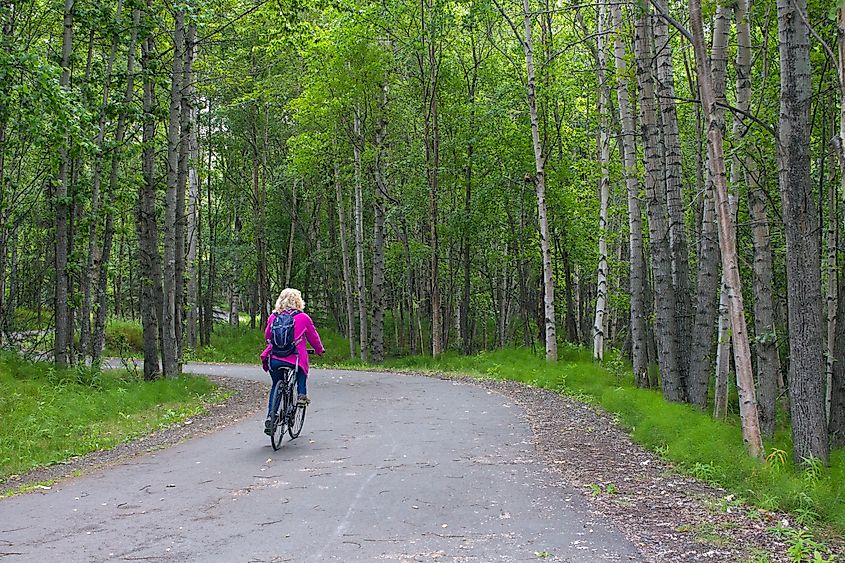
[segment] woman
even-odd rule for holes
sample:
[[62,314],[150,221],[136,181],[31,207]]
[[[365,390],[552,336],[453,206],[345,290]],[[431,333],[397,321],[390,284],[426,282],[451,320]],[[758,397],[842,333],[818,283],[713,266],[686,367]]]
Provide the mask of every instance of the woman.
[[[274,310],[270,316],[265,331],[265,340],[268,344],[261,356],[263,368],[271,374],[272,382],[268,402],[268,412],[265,424],[265,433],[271,434],[273,425],[272,417],[275,410],[273,400],[277,386],[281,380],[284,369],[293,369],[298,358],[298,370],[296,375],[297,385],[298,403],[307,405],[310,401],[307,395],[306,382],[308,371],[308,353],[306,341],[311,344],[317,354],[323,354],[325,350],[311,318],[304,312],[305,304],[299,290],[291,288],[285,288],[280,294],[276,302]],[[295,344],[295,353],[285,356],[279,356],[273,353],[273,347],[270,343],[272,334],[272,328],[275,318],[280,315],[291,315],[293,320],[293,337]]]

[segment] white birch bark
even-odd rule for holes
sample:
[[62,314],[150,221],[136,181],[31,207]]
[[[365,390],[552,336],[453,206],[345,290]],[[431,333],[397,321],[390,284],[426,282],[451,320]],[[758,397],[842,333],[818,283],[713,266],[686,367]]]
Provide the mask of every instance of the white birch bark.
[[750,456],[763,460],[764,453],[759,424],[750,348],[745,320],[741,281],[736,251],[735,230],[732,213],[729,204],[722,132],[718,125],[718,116],[716,110],[717,99],[713,81],[713,76],[705,45],[700,0],[689,0],[690,17],[701,101],[707,124],[708,154],[717,203],[722,265],[729,290],[729,302],[734,348],[743,437]]
[[361,358],[366,362],[369,358],[368,349],[368,320],[366,304],[366,291],[364,251],[363,216],[363,200],[361,170],[361,156],[363,139],[360,116],[356,108],[353,123],[353,150],[355,173],[354,211],[355,219],[355,239],[358,313],[359,319],[359,341]]
[[[742,177],[747,187],[749,212],[752,225],[752,238],[754,250],[753,273],[754,318],[756,338],[757,366],[757,389],[761,431],[765,437],[774,433],[776,399],[781,370],[777,347],[777,340],[774,316],[773,270],[767,211],[767,197],[764,187],[760,185],[757,164],[749,150],[743,155],[736,151],[732,161],[732,184],[737,185]],[[737,42],[736,73],[737,109],[744,111],[749,111],[752,93],[751,72],[751,40],[749,16],[749,0],[737,0],[735,13]],[[733,136],[738,141],[745,136],[750,127],[738,116],[734,119]]]
[[[839,292],[837,306],[837,322],[835,327],[834,344],[834,368],[831,380],[828,386],[829,391],[828,426],[832,447],[839,447],[845,444],[845,322],[845,285],[840,278]],[[845,3],[839,7],[837,20],[838,66],[838,71],[840,90],[840,128],[838,137],[836,141],[838,152],[840,171],[840,181],[841,197],[845,198]]]
[[[186,236],[187,240],[186,270],[187,284],[186,313],[186,335],[189,346],[193,349],[197,347],[199,312],[199,279],[197,270],[199,201],[199,180],[197,167],[199,162],[197,111],[194,102],[194,89],[192,81],[184,86],[188,89],[189,107],[190,105],[188,144],[188,159]],[[193,21],[189,24],[188,33],[188,44],[194,44],[196,40],[196,25]],[[196,55],[196,48],[192,52],[195,61]]]
[[178,373],[176,323],[177,288],[176,279],[176,241],[178,169],[180,138],[181,89],[183,80],[184,18],[184,11],[176,9],[175,16],[176,20],[173,35],[174,54],[172,69],[169,118],[167,136],[168,143],[167,164],[167,187],[165,199],[164,238],[164,270],[163,274],[164,306],[161,331],[162,370],[165,377],[175,377]]
[[597,294],[593,333],[593,359],[603,361],[605,332],[605,319],[608,287],[607,228],[609,192],[610,128],[609,117],[610,95],[606,77],[606,5],[603,1],[599,7],[597,26],[597,72],[599,92],[598,105],[600,123],[598,140],[601,171],[599,186],[600,212],[599,219],[599,263],[597,275]]
[[[688,245],[685,230],[685,215],[682,190],[683,178],[681,144],[675,96],[673,58],[668,24],[662,16],[656,15],[653,20],[656,67],[656,90],[663,143],[663,151],[666,203],[669,220],[669,237],[675,305],[675,321],[672,337],[678,361],[679,377],[683,385],[687,386],[690,353],[691,299],[689,285],[689,262]],[[661,0],[656,0],[664,11],[665,3]]]
[[380,363],[384,358],[385,262],[385,227],[386,201],[388,194],[386,171],[386,150],[387,125],[388,85],[386,81],[382,84],[382,94],[379,110],[379,119],[375,134],[376,152],[376,162],[373,170],[375,178],[376,189],[373,200],[374,218],[371,305],[373,316],[371,330],[371,358],[373,362]]
[[333,165],[335,191],[337,207],[341,250],[342,273],[343,279],[347,329],[347,336],[349,343],[351,359],[356,356],[355,337],[354,293],[353,293],[347,236],[347,221],[344,196],[340,178],[339,165],[336,154]]
[[[727,404],[729,371],[731,344],[730,330],[729,291],[727,279],[723,270],[719,301],[719,322],[717,348],[715,401],[714,412],[716,417],[723,418],[727,415]],[[725,102],[726,72],[728,56],[727,49],[731,8],[720,4],[717,8],[714,25],[711,64],[713,90],[717,101]],[[724,132],[725,127],[723,107],[717,106],[713,109],[716,126]],[[729,207],[735,225],[737,206],[736,196],[730,184],[728,190]],[[708,182],[714,182],[711,166]]]
[[536,172],[534,179],[537,201],[543,271],[545,340],[547,361],[557,361],[557,349],[553,275],[552,268],[550,244],[550,235],[545,197],[545,157],[542,143],[540,139],[538,112],[536,97],[535,72],[533,57],[532,16],[530,9],[529,0],[523,0],[523,16],[525,32],[525,38],[522,42],[526,60],[527,76],[527,89]]
[[625,56],[625,48],[621,33],[622,21],[621,5],[613,1],[611,9],[615,33],[614,46],[614,53],[617,87],[617,97],[621,126],[623,162],[627,196],[629,235],[629,256],[630,322],[632,357],[632,364],[638,387],[648,387],[648,365],[647,346],[645,285],[646,267],[644,257],[642,227],[642,213],[639,197],[639,180],[637,166],[635,119],[631,110],[628,89],[628,71]]
[[685,391],[680,371],[675,337],[676,309],[674,286],[672,276],[672,261],[669,237],[669,219],[666,204],[665,183],[663,179],[663,159],[654,86],[654,77],[652,69],[653,50],[650,9],[645,7],[636,24],[636,46],[637,76],[639,87],[641,122],[644,143],[645,181],[649,235],[654,281],[655,320],[657,353],[662,391],[667,400],[679,402],[685,400]]

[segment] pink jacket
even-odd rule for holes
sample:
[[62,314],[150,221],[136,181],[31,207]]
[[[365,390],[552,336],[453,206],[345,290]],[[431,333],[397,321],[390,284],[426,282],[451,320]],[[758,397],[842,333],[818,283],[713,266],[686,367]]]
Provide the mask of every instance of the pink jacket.
[[[296,354],[284,357],[272,356],[273,358],[293,364],[299,359],[299,365],[307,375],[309,369],[307,347],[306,341],[311,344],[317,354],[322,354],[325,350],[321,342],[320,337],[311,319],[305,312],[301,312],[294,316],[294,338],[298,341]],[[272,347],[269,343],[261,355],[262,364],[265,371],[269,371],[269,360],[271,356]],[[269,318],[265,331],[265,341],[269,341],[271,334],[271,328],[276,313],[272,313]]]

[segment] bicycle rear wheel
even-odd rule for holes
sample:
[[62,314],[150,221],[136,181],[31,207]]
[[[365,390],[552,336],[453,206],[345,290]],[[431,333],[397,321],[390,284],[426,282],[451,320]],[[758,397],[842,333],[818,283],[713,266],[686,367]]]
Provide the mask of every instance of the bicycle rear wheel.
[[270,436],[273,449],[277,450],[281,447],[287,423],[285,413],[287,413],[288,406],[287,395],[284,391],[284,386],[281,381],[277,386],[274,402],[277,406],[274,416],[274,423],[273,430]]
[[292,416],[292,419],[288,427],[288,432],[291,439],[294,439],[298,437],[302,429],[304,423],[306,411],[306,405],[294,405],[295,410]]

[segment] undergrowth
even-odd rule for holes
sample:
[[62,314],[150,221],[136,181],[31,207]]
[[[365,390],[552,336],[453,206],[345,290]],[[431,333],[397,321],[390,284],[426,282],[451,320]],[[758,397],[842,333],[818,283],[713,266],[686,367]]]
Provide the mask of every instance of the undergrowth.
[[[186,348],[182,358],[186,362],[237,363],[260,365],[259,357],[265,346],[263,329],[252,329],[242,323],[238,328],[225,324],[215,324],[211,337],[210,345],[199,347],[193,350]],[[138,322],[114,320],[109,323],[106,333],[106,348],[104,352],[105,357],[141,358],[143,350],[141,326]],[[349,345],[347,340],[329,328],[317,327],[327,353],[321,358],[312,358],[312,363],[316,365],[346,361],[349,356]]]
[[208,402],[218,402],[224,397],[221,391],[204,377],[184,377],[146,382],[124,370],[99,370],[83,367],[59,370],[49,364],[28,362],[10,353],[0,353],[0,482],[33,468],[63,461],[75,456],[111,447],[165,426],[201,414]]

